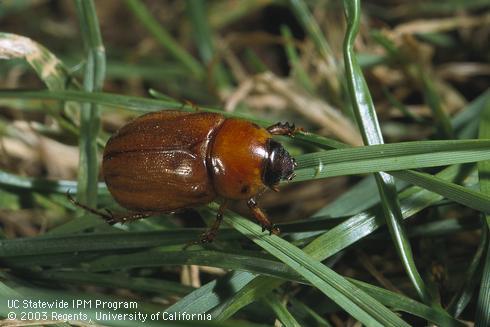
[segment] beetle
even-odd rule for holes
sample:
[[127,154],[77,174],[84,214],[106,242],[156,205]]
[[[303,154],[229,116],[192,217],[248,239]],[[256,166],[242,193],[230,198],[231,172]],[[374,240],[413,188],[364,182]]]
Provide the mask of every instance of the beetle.
[[294,126],[287,123],[277,123],[265,129],[244,119],[226,118],[222,114],[207,112],[187,112],[171,110],[164,110],[143,115],[125,125],[109,138],[104,150],[102,164],[102,174],[109,191],[116,201],[123,207],[135,213],[124,217],[118,217],[81,206],[103,217],[108,223],[127,222],[147,217],[159,213],[167,213],[206,204],[218,198],[223,200],[218,210],[215,224],[201,236],[201,242],[211,242],[215,237],[222,219],[223,213],[229,200],[245,200],[254,217],[265,230],[278,235],[279,229],[271,224],[264,212],[257,205],[256,197],[268,188],[277,191],[280,180],[291,180],[294,176],[295,161],[279,142],[272,139],[272,135],[285,135],[292,136],[297,130]]

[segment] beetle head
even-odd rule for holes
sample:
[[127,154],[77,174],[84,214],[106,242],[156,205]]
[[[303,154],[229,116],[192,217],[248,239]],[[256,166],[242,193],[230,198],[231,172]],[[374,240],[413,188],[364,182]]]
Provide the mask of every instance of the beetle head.
[[272,139],[267,140],[268,156],[264,168],[262,179],[263,179],[264,184],[274,190],[277,190],[276,186],[279,184],[280,180],[290,180],[295,177],[294,170],[296,166],[296,162],[284,148],[281,144],[277,142]]

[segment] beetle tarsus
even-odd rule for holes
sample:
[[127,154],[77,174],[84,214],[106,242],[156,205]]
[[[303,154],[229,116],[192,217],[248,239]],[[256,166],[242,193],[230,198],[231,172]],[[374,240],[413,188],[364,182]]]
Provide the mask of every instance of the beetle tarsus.
[[294,124],[290,124],[287,122],[285,123],[279,122],[266,128],[269,133],[273,135],[286,135],[292,137],[298,132],[300,131],[304,131],[304,129],[302,128],[296,128]]
[[269,230],[270,234],[268,235],[272,235],[272,234],[276,235],[280,234],[280,229],[274,224],[273,226],[272,224],[272,228]]
[[276,235],[280,234],[280,229],[274,224],[270,224],[268,225],[262,225],[262,232],[267,231],[265,230],[269,231],[269,235],[273,235],[272,234]]
[[275,192],[279,192],[280,190],[278,186],[279,185],[274,185],[269,188]]
[[207,231],[201,235],[200,243],[204,244],[211,243],[213,242],[217,234],[216,231]]
[[212,243],[216,237],[219,226],[219,222],[218,225],[218,227],[215,227],[218,220],[216,220],[212,227],[208,230],[205,232],[201,234],[200,240],[199,242],[203,244]]

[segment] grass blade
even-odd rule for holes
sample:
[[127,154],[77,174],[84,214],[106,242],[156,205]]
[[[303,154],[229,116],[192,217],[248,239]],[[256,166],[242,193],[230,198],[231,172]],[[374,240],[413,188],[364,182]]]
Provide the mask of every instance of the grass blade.
[[466,307],[471,299],[476,286],[478,285],[479,275],[479,268],[488,243],[488,231],[484,226],[482,234],[480,238],[480,242],[476,251],[465,273],[464,281],[452,299],[447,309],[450,314],[455,317],[459,317]]
[[[481,327],[490,325],[490,242],[487,241],[486,254],[482,263],[483,267],[482,279],[477,302],[477,306],[475,318],[475,326]],[[490,161],[478,162],[479,183],[481,192],[490,197]],[[482,138],[490,137],[490,99],[487,98],[483,106],[483,110],[480,117],[480,122],[479,137]],[[486,229],[487,236],[490,229],[490,214],[488,211],[484,218],[484,219],[482,228]]]
[[210,307],[214,307],[219,304],[222,303],[223,299],[229,291],[229,289],[241,289],[251,281],[257,275],[246,272],[233,272],[223,277],[210,282],[189,294],[165,310],[166,312],[173,313],[179,312],[200,313],[208,311]]
[[[100,114],[96,104],[90,103],[83,103],[81,108],[80,117],[80,135],[79,139],[80,155],[77,195],[78,201],[92,207],[96,207],[97,197],[98,168],[97,151],[97,138],[100,126]],[[77,8],[86,55],[86,61],[83,86],[84,90],[88,92],[101,91],[105,75],[105,52],[102,41],[97,16],[95,10],[95,6],[92,0],[83,1],[77,0]]]
[[293,11],[298,19],[313,41],[317,49],[321,56],[328,60],[334,60],[333,52],[330,47],[322,33],[320,28],[313,17],[308,8],[306,3],[301,0],[289,0],[290,5]]
[[[30,238],[20,238],[9,240],[0,240],[0,257],[4,258],[11,257],[17,257],[27,255],[37,256],[39,255],[61,253],[70,253],[88,251],[117,250],[154,247],[164,245],[184,244],[189,241],[196,240],[202,231],[201,229],[186,229],[181,231],[174,230],[162,231],[140,232],[123,233],[119,232],[105,233],[98,233],[36,237]],[[234,235],[233,231],[229,230],[228,232],[224,231],[220,236],[226,238]],[[63,243],[63,247],[58,245]]]
[[47,49],[38,43],[26,37],[13,34],[0,32],[0,59],[5,59],[24,58],[36,72],[39,77],[47,86],[50,90],[64,90],[69,81],[70,77],[62,62]]
[[186,0],[186,8],[194,30],[193,34],[196,41],[196,44],[202,61],[207,65],[212,68],[212,71],[208,72],[208,76],[212,76],[219,89],[227,88],[229,85],[228,77],[221,63],[213,63],[213,59],[215,54],[211,30],[207,20],[206,12],[207,14],[207,2],[203,1],[196,1]]
[[173,38],[159,23],[151,14],[144,4],[139,0],[126,0],[126,4],[132,12],[146,28],[157,40],[160,44],[172,54],[174,58],[182,63],[189,71],[193,73],[195,78],[199,79],[203,78],[205,72],[200,63],[194,58],[182,47]]
[[71,284],[77,284],[81,285],[88,284],[114,288],[123,288],[143,292],[149,292],[161,294],[182,295],[187,294],[195,288],[183,285],[179,283],[151,278],[129,277],[123,273],[104,274],[100,273],[93,273],[85,271],[39,271],[34,273],[33,274],[32,279],[38,278]]
[[[360,0],[345,0],[344,2],[347,20],[347,30],[344,42],[344,58],[346,69],[346,75],[349,92],[357,119],[365,144],[370,145],[384,143],[374,107],[367,85],[356,59],[353,47],[355,38],[358,33],[360,24]],[[385,173],[379,173],[374,175],[377,182],[384,214],[386,219],[389,230],[396,247],[399,256],[411,281],[420,297],[426,304],[432,301],[429,293],[416,267],[408,238],[405,233],[402,223],[402,215],[394,181],[392,177]]]
[[326,151],[309,153],[295,157],[298,164],[296,171],[296,177],[292,182],[355,174],[360,174],[385,171],[431,167],[485,160],[490,156],[488,149],[490,145],[490,140],[449,140],[445,141],[427,141],[407,142],[373,145],[369,146],[338,149]]
[[293,269],[357,319],[369,326],[409,326],[392,312],[362,291],[354,287],[342,277],[321,263],[286,241],[274,235],[269,236],[262,232],[259,226],[243,218],[236,216],[231,217],[226,214],[225,221],[271,254],[275,256]]
[[299,327],[301,326],[287,309],[285,305],[281,303],[281,302],[277,296],[271,294],[261,299],[265,304],[270,307],[284,326],[290,327]]
[[[0,169],[0,185],[16,188],[32,190],[50,193],[52,192],[65,194],[69,191],[73,191],[77,189],[78,185],[77,182],[68,180],[49,180],[40,178],[36,178],[20,176],[2,171]],[[105,183],[99,183],[98,186],[99,192],[107,194],[107,189]]]
[[465,187],[431,175],[426,173],[411,171],[401,171],[399,172],[390,172],[395,176],[408,182],[444,196],[445,197],[459,203],[469,207],[486,213],[490,212],[490,196],[481,192],[475,191]]

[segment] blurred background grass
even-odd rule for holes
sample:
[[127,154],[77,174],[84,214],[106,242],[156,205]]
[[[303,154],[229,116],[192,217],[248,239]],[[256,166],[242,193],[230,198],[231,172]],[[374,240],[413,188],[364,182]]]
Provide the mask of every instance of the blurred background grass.
[[[153,97],[180,108],[188,100],[202,107],[221,108],[231,115],[244,115],[266,122],[289,121],[325,138],[333,148],[340,142],[350,145],[362,145],[344,72],[343,41],[346,29],[343,4],[339,1],[95,1],[98,23],[81,14],[90,9],[71,1],[17,1],[0,2],[0,31],[27,37],[45,47],[60,60],[60,64],[46,55],[32,59],[22,55],[0,53],[11,60],[0,61],[0,89],[96,90],[138,97]],[[191,290],[226,274],[229,269],[265,273],[272,257],[252,268],[239,259],[257,260],[258,249],[228,229],[219,234],[217,243],[201,252],[165,257],[159,252],[178,251],[181,244],[199,234],[198,228],[205,225],[195,212],[153,218],[130,225],[113,227],[78,212],[67,202],[63,191],[77,184],[62,184],[57,192],[43,184],[47,180],[96,181],[95,151],[100,153],[107,137],[138,113],[127,109],[130,98],[119,107],[84,104],[83,112],[91,111],[84,129],[84,118],[76,116],[77,103],[42,100],[19,93],[18,97],[0,96],[0,167],[3,172],[0,191],[0,222],[4,240],[49,234],[61,237],[83,232],[85,236],[69,246],[69,238],[56,240],[40,252],[16,248],[16,243],[2,243],[6,281],[19,280],[59,291],[137,299],[166,308]],[[487,105],[490,76],[490,14],[488,1],[452,1],[363,1],[360,31],[355,43],[357,58],[367,80],[385,143],[439,139],[477,138],[478,114],[464,116],[471,107],[481,111]],[[473,322],[479,306],[478,293],[487,241],[479,223],[479,213],[450,199],[436,199],[421,212],[412,214],[407,230],[419,269],[435,301],[452,315]],[[374,181],[363,174],[307,181],[283,186],[280,193],[266,192],[260,202],[275,223],[297,222],[283,227],[289,242],[303,246],[322,231],[328,230],[379,201]],[[297,276],[286,275],[287,282],[265,297],[259,293],[249,306],[237,305],[235,318],[258,324],[349,325],[355,321],[315,289],[298,284]],[[341,252],[342,246],[327,262],[337,273],[418,299],[393,247],[386,227],[376,233],[362,229],[369,236]],[[119,211],[104,188],[94,183],[79,187],[79,199],[86,203]],[[294,156],[319,150],[312,138],[283,141]],[[147,234],[117,237],[98,238],[97,232],[156,232],[154,240]],[[213,253],[238,248],[242,251],[234,262],[232,252],[220,262]],[[142,249],[160,246],[139,265],[133,264]],[[403,318],[415,325],[423,320],[405,312]],[[21,187],[22,175],[41,179]],[[232,210],[247,216],[247,209],[238,202]],[[92,140],[83,148],[80,166],[78,141]],[[214,213],[202,208],[199,213],[211,222]],[[98,131],[99,114],[102,124],[97,137],[87,136],[92,128]],[[477,187],[475,174],[464,184]],[[319,224],[306,219],[310,216],[324,218]],[[339,235],[338,244],[349,243]],[[400,182],[397,188],[404,189],[408,185]],[[269,274],[277,277],[280,267]],[[424,172],[438,173],[433,167]],[[215,307],[215,318],[221,314]],[[95,29],[99,25],[101,38]]]

